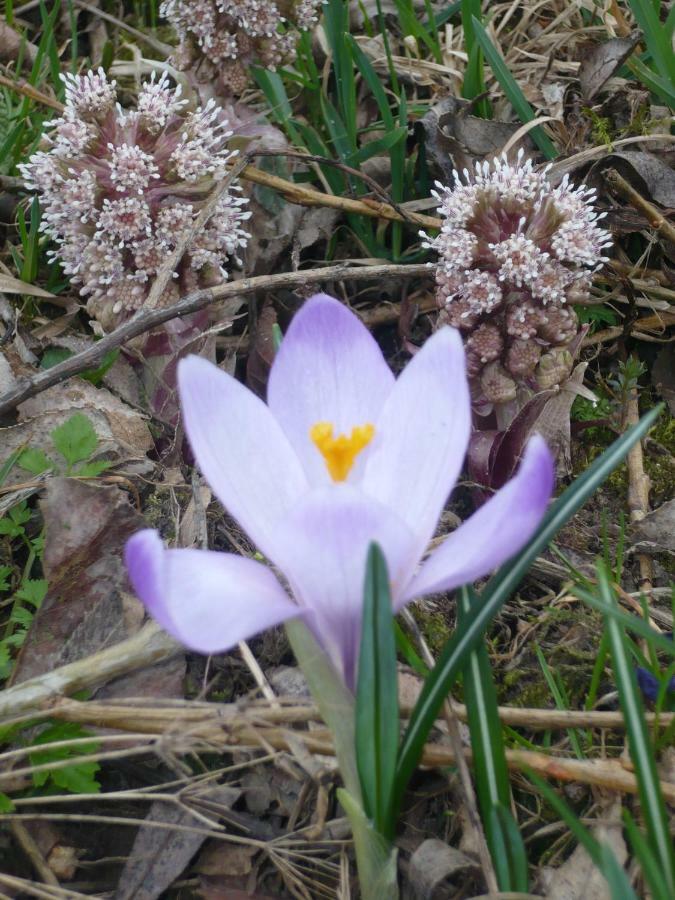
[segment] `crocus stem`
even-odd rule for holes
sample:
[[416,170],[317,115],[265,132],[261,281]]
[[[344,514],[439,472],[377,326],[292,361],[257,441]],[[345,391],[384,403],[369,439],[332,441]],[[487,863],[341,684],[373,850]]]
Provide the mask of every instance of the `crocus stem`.
[[304,623],[297,618],[286,622],[286,630],[291,646],[323,719],[333,735],[337,760],[345,787],[360,806],[362,802],[361,792],[355,757],[354,696],[347,688],[326,654]]
[[327,656],[305,625],[297,619],[286,622],[286,629],[292,649],[301,668],[324,721],[332,732],[339,768],[345,787],[338,792],[339,799],[348,816],[352,828],[362,900],[395,900],[399,897],[396,875],[396,851],[383,836],[376,832],[363,810],[361,789],[357,771],[355,749],[355,701]]

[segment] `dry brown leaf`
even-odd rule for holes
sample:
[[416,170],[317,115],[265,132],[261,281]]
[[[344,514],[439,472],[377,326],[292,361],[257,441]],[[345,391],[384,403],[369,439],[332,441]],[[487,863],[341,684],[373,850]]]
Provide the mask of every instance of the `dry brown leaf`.
[[619,170],[633,185],[642,195],[648,194],[656,203],[669,208],[675,208],[675,171],[654,154],[642,151],[618,151],[608,155],[602,162],[603,167],[609,163]]
[[[19,279],[4,273],[0,272],[0,293],[26,295],[44,298],[54,298],[55,295],[35,285],[27,283]],[[2,42],[2,24],[0,21],[0,46]]]
[[122,550],[127,539],[145,523],[130,504],[127,495],[115,486],[98,487],[70,478],[54,478],[49,480],[41,507],[45,524],[44,577],[49,581],[49,590],[33,621],[16,666],[13,681],[19,683],[65,663],[79,659],[130,636],[124,618],[122,592],[128,589],[127,576],[122,560]]
[[647,542],[652,545],[654,549],[675,552],[675,498],[664,503],[657,509],[647,514],[635,527],[632,535],[635,540],[642,542]]
[[585,54],[582,60],[579,75],[582,93],[585,100],[589,102],[597,95],[609,79],[617,72],[632,53],[639,40],[639,33],[631,38],[614,38],[597,45]]
[[[582,845],[578,845],[570,857],[558,868],[545,870],[543,876],[546,883],[546,900],[611,900],[611,893],[607,882]],[[623,866],[627,858],[627,850],[623,835],[623,826],[621,816],[621,799],[613,797],[605,802],[601,813],[602,823],[592,828],[593,836],[599,841],[610,847],[616,858],[619,865]]]
[[[204,830],[204,823],[182,806],[158,801],[153,803],[146,817],[147,822],[202,828],[201,832],[157,828],[150,825],[141,826],[115,892],[113,900],[155,900],[179,877],[203,844],[207,836]],[[206,795],[212,800],[228,806],[235,802],[240,793],[237,789],[215,785]]]
[[465,880],[468,873],[477,871],[478,867],[475,861],[462,852],[435,838],[431,838],[422,842],[412,855],[409,863],[408,878],[414,897],[418,900],[437,900],[437,898],[454,896],[457,888],[452,888],[452,894],[441,892],[445,882],[458,876]]
[[205,846],[196,864],[195,869],[199,874],[209,876],[242,876],[247,875],[253,870],[253,858],[259,849],[256,845],[234,844],[228,844],[218,840]]
[[248,355],[246,375],[249,387],[260,396],[264,398],[269,373],[275,354],[273,326],[277,323],[277,314],[271,302],[266,302],[259,314],[252,343]]
[[[82,379],[73,379],[67,383],[56,385],[19,406],[19,424],[0,430],[0,465],[17,449],[29,447],[36,450],[41,450],[53,459],[58,458],[50,433],[78,412],[85,414],[93,426],[99,441],[95,455],[96,459],[105,458],[117,462],[134,460],[136,471],[147,472],[152,468],[145,454],[154,446],[146,418],[138,411],[129,407],[104,388],[97,388]],[[27,481],[27,473],[15,466],[6,480],[6,485]],[[0,358],[0,382],[7,382],[11,378]]]

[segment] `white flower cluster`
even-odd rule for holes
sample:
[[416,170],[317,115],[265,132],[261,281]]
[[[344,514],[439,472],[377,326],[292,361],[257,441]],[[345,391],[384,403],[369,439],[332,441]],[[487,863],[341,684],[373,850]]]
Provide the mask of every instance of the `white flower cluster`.
[[455,185],[451,188],[438,183],[435,195],[444,224],[434,239],[422,232],[423,244],[440,255],[436,266],[437,296],[443,320],[465,332],[469,370],[478,396],[492,403],[515,398],[517,382],[524,381],[535,388],[550,380],[550,363],[541,356],[569,344],[578,332],[578,321],[571,304],[585,302],[589,297],[592,273],[605,263],[604,250],[612,244],[608,233],[597,224],[604,215],[594,212],[595,191],[584,187],[572,188],[567,175],[555,189],[547,179],[548,168],[539,174],[520,150],[516,165],[509,164],[505,157],[477,164],[474,172],[454,173]]
[[322,0],[240,0],[164,0],[160,8],[160,13],[169,20],[177,31],[180,42],[177,60],[184,69],[205,60],[214,67],[224,87],[232,94],[240,94],[248,85],[248,66],[255,64],[271,69],[294,59],[297,31],[311,28],[318,20],[318,11]]
[[[41,192],[42,228],[59,247],[53,253],[61,262],[65,273],[81,286],[81,293],[88,296],[87,309],[107,331],[141,307],[160,266],[192,225],[216,183],[224,177],[233,154],[227,150],[227,123],[214,103],[190,112],[179,88],[171,88],[165,74],[142,85],[135,109],[123,110],[116,102],[116,84],[101,70],[78,76],[66,75],[66,107],[62,117],[53,122],[49,150],[36,152],[21,169],[27,188]],[[211,217],[193,240],[174,271],[174,284],[163,300],[167,304],[181,293],[227,279],[225,266],[228,256],[239,262],[237,254],[249,237],[243,226],[250,213],[243,209],[247,200],[233,195],[231,187],[222,195]]]

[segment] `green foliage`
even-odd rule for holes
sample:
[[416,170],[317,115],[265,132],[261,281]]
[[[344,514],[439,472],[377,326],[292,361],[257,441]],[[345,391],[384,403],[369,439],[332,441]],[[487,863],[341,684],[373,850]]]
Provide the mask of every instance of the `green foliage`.
[[609,847],[597,841],[553,789],[542,779],[534,773],[530,772],[529,777],[555,812],[565,823],[573,835],[586,850],[595,864],[607,881],[610,891],[611,900],[637,900],[627,876]]
[[[520,87],[508,69],[502,57],[478,19],[474,16],[472,21],[475,37],[504,93],[523,123],[531,121],[535,118],[535,113],[525,97]],[[555,147],[540,126],[535,126],[530,133],[532,138],[547,159],[553,159],[557,157],[558,153]]]
[[391,814],[391,803],[399,735],[398,683],[392,605],[386,561],[380,548],[373,544],[369,549],[365,582],[363,615],[356,700],[356,758],[363,799],[364,810],[373,822],[374,829],[390,841],[393,837],[395,821]]
[[661,22],[659,15],[659,5],[647,0],[627,0],[632,12],[642,32],[648,52],[640,58],[632,58],[628,63],[628,68],[655,94],[670,107],[675,107],[675,56],[673,52],[673,39],[675,32],[675,16],[671,10],[665,22]]
[[76,413],[64,423],[56,428],[50,434],[55,447],[71,469],[76,464],[89,458],[95,450],[98,442],[95,431],[88,418],[80,413]]
[[[115,362],[119,355],[119,349],[113,349],[104,356],[100,366],[94,369],[88,370],[78,376],[96,386],[100,384],[106,374]],[[57,347],[51,347],[46,350],[41,359],[39,368],[48,369],[63,362],[73,356],[73,352],[65,348]]]
[[630,650],[630,643],[620,622],[610,613],[618,606],[604,565],[599,564],[597,569],[599,589],[598,597],[606,612],[606,624],[612,661],[620,702],[627,728],[629,750],[638,784],[642,815],[646,826],[646,842],[633,845],[637,856],[649,854],[650,860],[643,868],[647,877],[657,870],[660,877],[649,882],[653,896],[659,900],[668,900],[675,895],[675,860],[666,807],[657,772],[655,760],[645,721],[643,704],[637,682]]
[[543,520],[537,533],[517,557],[506,564],[494,575],[480,595],[481,601],[473,615],[460,623],[438,659],[417,701],[402,741],[398,760],[394,812],[398,812],[405,788],[416,766],[427,738],[442,704],[494,616],[518,585],[536,557],[548,544],[559,530],[595,491],[623,459],[632,445],[646,433],[661,413],[661,407],[657,407],[624,434],[606,451],[556,500]]
[[[57,722],[46,727],[31,742],[31,747],[36,748],[28,755],[32,766],[48,766],[52,763],[59,763],[84,754],[94,754],[99,749],[96,740],[86,744],[79,743],[75,746],[45,746],[45,745],[81,739],[90,735],[77,723]],[[63,790],[73,793],[96,793],[100,791],[100,785],[95,776],[100,769],[99,763],[95,761],[79,761],[67,766],[60,765],[34,772],[32,776],[34,787]]]
[[[492,668],[485,643],[481,641],[470,654],[462,675],[473,756],[473,764],[479,803],[487,841],[494,865],[500,889],[504,891],[527,892],[529,887],[527,853],[517,824],[511,812],[511,795],[502,728],[499,716],[497,695]],[[470,618],[479,599],[472,588],[464,587],[458,597],[458,619],[460,626]]]
[[39,609],[46,594],[48,585],[45,579],[31,577],[34,564],[40,561],[43,551],[43,541],[42,534],[33,535],[28,531],[32,516],[25,500],[8,510],[7,515],[0,519],[0,537],[6,540],[9,547],[15,544],[27,552],[27,560],[18,574],[16,566],[4,565],[0,568],[0,593],[9,593],[8,597],[2,600],[2,607],[9,607],[9,615],[4,627],[4,632],[0,640],[0,680],[7,679],[12,672],[14,655],[23,645],[35,613]]
[[83,413],[76,413],[49,433],[60,460],[51,459],[42,449],[28,448],[22,452],[18,458],[18,465],[33,475],[39,475],[50,470],[58,474],[75,475],[82,477],[95,477],[111,466],[109,461],[92,461],[91,457],[96,451],[98,444],[98,438],[90,420]]

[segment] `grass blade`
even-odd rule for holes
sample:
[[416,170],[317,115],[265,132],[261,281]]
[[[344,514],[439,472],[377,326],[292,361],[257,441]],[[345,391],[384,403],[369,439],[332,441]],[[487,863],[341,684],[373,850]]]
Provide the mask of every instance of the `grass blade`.
[[585,849],[608,883],[612,900],[637,900],[626,874],[610,848],[596,839],[577,818],[567,805],[549,785],[534,773],[530,771],[528,776],[548,803],[565,823],[574,836]]
[[[607,616],[606,625],[620,703],[626,724],[629,752],[634,765],[642,811],[646,826],[648,842],[666,882],[669,897],[675,896],[675,861],[669,832],[668,819],[644,716],[644,710],[625,634],[619,622],[611,616]],[[604,565],[598,565],[599,593],[606,610],[617,606]]]
[[608,609],[606,605],[594,595],[581,587],[575,587],[572,592],[592,608],[615,621],[639,636],[651,642],[655,648],[675,658],[675,644],[671,640],[656,632],[643,620],[623,611],[615,603]]
[[381,550],[376,544],[371,544],[368,555],[364,592],[364,603],[355,712],[356,732],[356,758],[365,812],[372,820],[376,831],[388,839],[392,838],[395,820],[389,813],[399,737],[399,718],[396,650],[392,606],[387,565]]
[[605,480],[623,459],[633,444],[644,436],[661,414],[663,405],[659,405],[644,416],[639,423],[629,429],[610,446],[555,502],[543,520],[538,532],[516,558],[502,566],[482,592],[480,605],[470,619],[458,627],[443,649],[419,697],[402,740],[397,767],[394,810],[398,810],[407,784],[418,763],[425,742],[443,701],[451,689],[458,674],[467,662],[468,656],[486,630],[494,616],[514,591],[537,556],[547,545],[561,528]]
[[[500,889],[504,891],[528,891],[527,857],[520,833],[510,813],[510,786],[496,692],[490,660],[484,643],[479,643],[470,655],[463,673],[464,694],[473,753],[473,766],[479,803],[486,832],[486,838],[495,867]],[[470,618],[479,600],[471,587],[465,587],[460,591],[457,607],[460,624]]]
[[[474,16],[472,20],[476,40],[480,46],[496,78],[517,114],[523,123],[531,121],[535,118],[535,114],[519,86],[508,69],[502,57],[491,41],[487,33],[479,21]],[[530,134],[541,151],[547,159],[553,159],[557,157],[558,153],[555,147],[539,125],[531,130]]]
[[675,75],[675,60],[667,28],[661,22],[650,0],[628,0],[632,12],[643,34],[647,48],[660,75],[672,85]]

